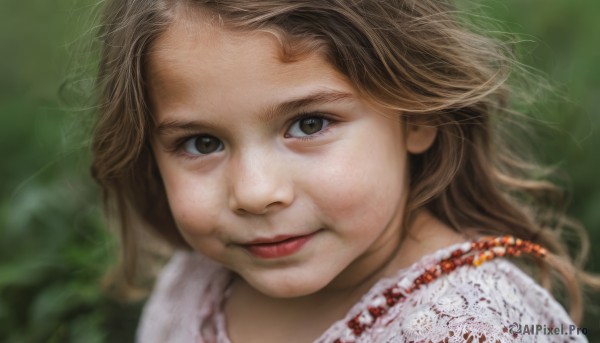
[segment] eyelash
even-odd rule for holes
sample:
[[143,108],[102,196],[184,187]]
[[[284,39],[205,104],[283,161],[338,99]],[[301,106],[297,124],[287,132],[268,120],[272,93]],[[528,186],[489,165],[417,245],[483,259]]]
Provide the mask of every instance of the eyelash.
[[329,130],[330,126],[334,125],[337,122],[330,116],[326,115],[320,112],[301,112],[292,117],[288,122],[286,132],[287,133],[295,123],[309,118],[320,119],[328,121],[328,125],[318,132],[317,133],[301,137],[289,137],[295,139],[299,139],[303,141],[311,140],[323,134]]
[[[330,126],[336,124],[336,121],[330,116],[320,112],[302,112],[293,116],[287,123],[286,128],[286,132],[290,130],[290,129],[295,123],[305,119],[311,118],[327,120],[328,121],[328,125],[318,132],[311,135],[300,137],[291,137],[289,138],[298,139],[304,141],[309,141],[321,135],[329,130]],[[177,138],[167,150],[168,152],[177,154],[187,159],[193,160],[201,157],[204,155],[193,155],[189,154],[184,151],[184,145],[191,139],[205,135],[205,133],[193,133]]]

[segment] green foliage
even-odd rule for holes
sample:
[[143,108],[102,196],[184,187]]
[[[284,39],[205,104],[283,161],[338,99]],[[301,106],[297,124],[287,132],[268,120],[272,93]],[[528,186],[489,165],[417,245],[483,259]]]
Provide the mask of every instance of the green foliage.
[[[0,329],[0,342],[132,342],[141,304],[116,304],[102,295],[99,284],[106,267],[114,261],[115,240],[104,230],[98,192],[87,173],[88,154],[85,146],[85,123],[90,111],[70,111],[59,101],[58,90],[74,67],[69,56],[75,51],[69,42],[80,41],[93,24],[88,19],[92,12],[92,0],[0,1],[0,147],[3,159],[0,169]],[[600,25],[597,16],[600,11],[600,2],[579,0],[483,0],[478,2],[484,13],[505,23],[509,31],[520,33],[527,39],[517,46],[524,53],[524,62],[544,71],[570,101],[555,97],[540,106],[537,115],[554,129],[545,133],[537,149],[544,161],[562,168],[572,179],[573,200],[569,211],[587,227],[593,243],[600,240],[600,184],[595,173],[600,169],[600,154],[595,150],[600,144],[600,135],[597,131],[600,120]],[[592,307],[584,326],[588,328],[590,341],[600,340],[598,308]],[[594,250],[591,257],[591,269],[600,271],[600,251]],[[597,296],[590,304],[599,303]]]
[[110,301],[101,292],[100,281],[107,267],[114,259],[115,242],[103,226],[98,190],[93,186],[87,172],[88,159],[83,136],[85,118],[78,117],[89,113],[82,111],[67,111],[58,96],[58,90],[73,66],[69,64],[72,45],[68,43],[83,33],[83,26],[77,27],[76,14],[88,14],[90,9],[72,1],[24,1],[0,2],[0,61],[0,152],[3,159],[0,170],[0,292],[0,342],[131,342],[140,309],[140,304],[122,305]]

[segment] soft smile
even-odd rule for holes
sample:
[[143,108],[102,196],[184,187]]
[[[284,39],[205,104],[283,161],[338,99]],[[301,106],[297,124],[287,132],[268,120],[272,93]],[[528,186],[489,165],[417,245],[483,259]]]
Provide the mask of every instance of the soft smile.
[[299,251],[309,240],[315,236],[318,231],[306,235],[296,236],[285,235],[264,239],[258,239],[246,244],[242,245],[248,252],[256,257],[267,259],[279,258],[291,255]]

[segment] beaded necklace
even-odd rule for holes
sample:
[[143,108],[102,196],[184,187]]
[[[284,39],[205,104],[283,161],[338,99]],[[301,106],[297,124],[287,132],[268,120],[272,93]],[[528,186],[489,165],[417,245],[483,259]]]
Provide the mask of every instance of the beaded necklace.
[[485,237],[477,241],[466,243],[450,253],[448,257],[442,259],[436,264],[419,275],[408,286],[403,282],[397,283],[386,289],[375,301],[372,306],[368,306],[366,310],[360,312],[346,323],[347,329],[343,339],[339,338],[332,343],[348,343],[356,341],[365,331],[372,327],[376,320],[386,313],[393,306],[405,300],[408,295],[435,280],[442,275],[448,274],[457,268],[463,266],[478,266],[497,257],[510,256],[519,256],[523,253],[530,254],[540,257],[544,257],[548,251],[537,244],[508,235],[499,237]]

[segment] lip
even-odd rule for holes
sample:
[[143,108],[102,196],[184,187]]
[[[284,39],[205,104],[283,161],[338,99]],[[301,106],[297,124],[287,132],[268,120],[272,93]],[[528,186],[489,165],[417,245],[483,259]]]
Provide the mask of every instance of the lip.
[[317,232],[314,232],[309,234],[297,236],[291,235],[282,235],[269,238],[261,238],[242,245],[249,253],[256,257],[267,259],[281,258],[292,255],[302,249],[305,244],[314,237]]

